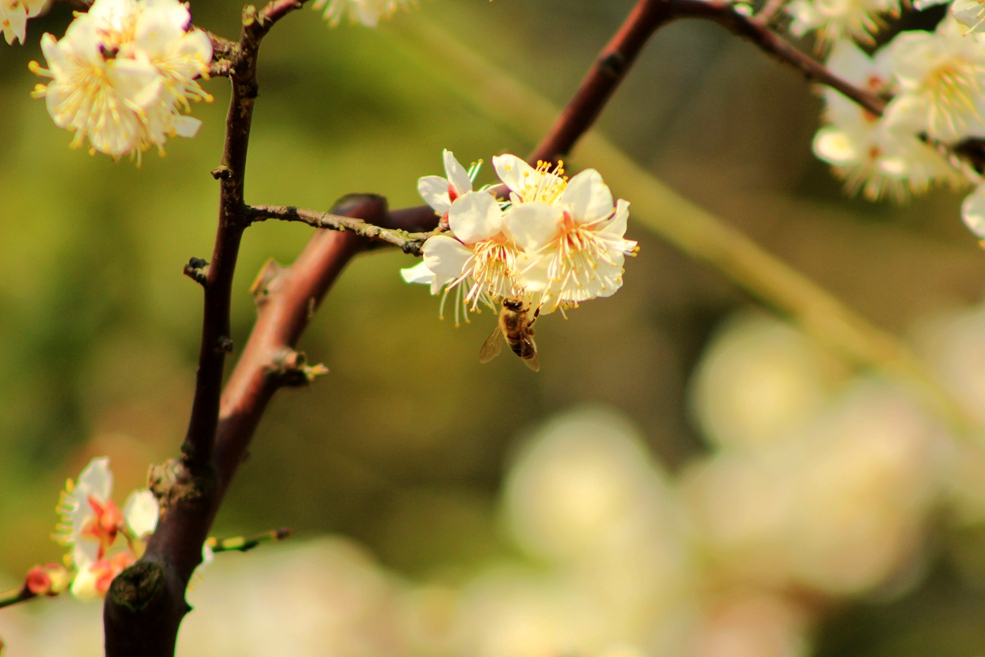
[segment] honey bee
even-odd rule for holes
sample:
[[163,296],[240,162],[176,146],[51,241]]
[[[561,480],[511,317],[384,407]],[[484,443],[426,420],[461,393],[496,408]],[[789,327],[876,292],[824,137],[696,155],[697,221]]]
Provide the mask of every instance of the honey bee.
[[479,357],[480,363],[487,363],[500,354],[504,337],[514,353],[533,371],[539,371],[540,367],[535,345],[533,325],[539,314],[539,308],[517,299],[507,299],[503,302],[496,326],[481,348]]

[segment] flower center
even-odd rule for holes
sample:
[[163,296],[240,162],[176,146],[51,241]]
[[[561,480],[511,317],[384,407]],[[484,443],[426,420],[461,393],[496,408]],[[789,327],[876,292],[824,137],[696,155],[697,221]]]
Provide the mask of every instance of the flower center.
[[478,242],[474,246],[471,267],[466,267],[470,272],[469,276],[477,283],[469,293],[467,299],[475,302],[480,291],[484,291],[494,298],[509,296],[512,292],[515,267],[516,247],[510,244],[501,233],[496,237]]

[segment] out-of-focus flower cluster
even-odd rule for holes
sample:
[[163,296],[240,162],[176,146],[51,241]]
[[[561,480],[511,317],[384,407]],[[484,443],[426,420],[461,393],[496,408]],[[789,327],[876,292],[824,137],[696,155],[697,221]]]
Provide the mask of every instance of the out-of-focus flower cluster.
[[[285,650],[292,655],[530,657],[564,654],[591,657],[802,657],[809,654],[818,619],[835,606],[857,599],[894,599],[918,584],[930,557],[928,543],[942,544],[942,518],[957,530],[985,522],[985,463],[980,446],[954,438],[906,391],[892,382],[853,372],[791,326],[760,316],[741,316],[727,323],[708,347],[691,382],[691,409],[710,448],[673,475],[654,460],[644,437],[618,413],[600,408],[575,409],[544,424],[521,446],[507,474],[499,507],[513,550],[456,577],[410,582],[386,573],[363,551],[341,538],[272,549],[214,565],[209,578],[189,594],[197,610],[182,624],[182,655],[262,655]],[[978,309],[924,323],[915,343],[971,414],[985,422],[981,401],[985,391],[985,312]],[[78,638],[44,654],[98,655],[98,623],[92,623],[92,651],[81,650]],[[51,624],[75,626],[56,613],[91,613],[75,609],[52,613]]]
[[405,281],[430,285],[432,295],[444,290],[442,305],[449,292],[454,290],[456,325],[460,309],[477,310],[481,304],[494,308],[505,300],[525,309],[531,318],[559,310],[565,311],[593,298],[611,296],[622,286],[625,257],[636,254],[636,242],[624,238],[629,212],[629,202],[615,199],[597,171],[588,168],[568,180],[561,164],[553,168],[544,162],[535,168],[511,153],[492,157],[492,164],[499,178],[509,192],[508,200],[499,200],[488,187],[472,190],[479,164],[466,170],[447,149],[444,153],[446,177],[428,176],[420,179],[418,187],[423,199],[440,215],[443,232],[428,239],[423,246],[423,263],[402,272]]
[[[874,45],[874,36],[886,26],[885,17],[898,17],[904,3],[894,0],[794,0],[786,9],[791,18],[790,31],[796,35],[814,32],[821,50],[830,50],[825,65],[838,76],[887,103],[882,117],[874,114],[828,87],[824,91],[824,124],[814,139],[814,152],[845,180],[847,190],[873,200],[887,196],[899,202],[936,186],[958,188],[973,185],[977,188],[966,200],[961,213],[966,224],[979,237],[985,239],[985,190],[980,172],[958,156],[965,141],[985,139],[985,35],[982,27],[984,16],[981,3],[954,0],[934,32],[906,31],[897,34],[869,55],[856,44]],[[942,2],[929,0],[915,3],[917,10]]]
[[406,9],[414,4],[412,0],[316,0],[312,7],[317,10],[323,10],[324,17],[333,27],[339,25],[345,16],[353,23],[357,22],[369,27],[376,27],[380,19],[388,17],[400,9]]
[[82,472],[77,482],[70,479],[61,495],[57,510],[61,517],[54,537],[57,542],[70,548],[63,562],[34,566],[25,577],[20,594],[56,597],[68,590],[78,599],[87,600],[104,598],[114,577],[138,560],[144,551],[146,538],[156,529],[159,512],[158,501],[148,489],[132,491],[121,511],[111,497],[113,481],[108,458],[94,458]]
[[47,108],[56,125],[74,132],[72,147],[80,147],[87,138],[93,152],[98,151],[116,158],[128,155],[140,162],[142,153],[154,146],[163,154],[167,139],[174,136],[191,137],[197,132],[201,121],[185,115],[192,100],[212,100],[196,80],[208,74],[212,53],[211,43],[205,32],[192,27],[187,6],[175,0],[95,0],[88,12],[78,14],[61,39],[45,33],[41,41],[47,69],[32,61],[32,70],[51,82],[36,85],[35,96],[46,98]]

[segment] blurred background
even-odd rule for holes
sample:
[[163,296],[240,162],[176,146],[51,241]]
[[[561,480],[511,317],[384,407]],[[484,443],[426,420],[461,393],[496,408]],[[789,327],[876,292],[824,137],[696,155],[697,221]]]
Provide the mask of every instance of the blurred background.
[[[955,436],[910,390],[873,372],[859,372],[753,302],[726,279],[632,225],[627,235],[641,243],[619,294],[537,323],[542,372],[534,375],[508,354],[485,366],[476,357],[495,320],[488,312],[459,328],[438,318],[438,300],[398,276],[414,259],[394,252],[367,254],[348,267],[314,320],[300,348],[331,372],[308,389],[282,391],[269,410],[214,529],[219,537],[294,526],[290,542],[219,557],[195,582],[179,655],[436,655],[482,657],[742,657],[976,655],[985,651],[985,436]],[[67,148],[71,136],[51,123],[27,67],[44,31],[62,35],[71,11],[60,6],[29,25],[28,45],[0,48],[0,588],[17,585],[32,565],[60,559],[62,549],[51,541],[59,490],[95,456],[110,455],[118,501],[145,482],[148,465],[176,456],[185,428],[197,363],[201,290],[180,272],[188,257],[210,255],[219,188],[208,172],[219,163],[228,84],[221,79],[204,84],[216,101],[193,109],[205,123],[195,140],[171,140],[166,159],[149,153],[141,167]],[[960,196],[940,192],[902,207],[850,199],[810,150],[821,101],[801,77],[714,25],[683,21],[661,30],[600,120],[599,129],[655,175],[816,280],[874,323],[908,339],[946,388],[985,426],[985,255],[959,219]],[[632,0],[423,0],[417,11],[398,14],[375,30],[353,25],[330,30],[310,8],[289,17],[263,43],[246,200],[324,209],[347,192],[383,193],[394,208],[417,204],[416,178],[440,172],[443,147],[467,163],[503,152],[528,153],[534,144],[464,102],[455,82],[409,41],[408,25],[427,20],[560,105],[633,5]],[[100,606],[65,598],[0,610],[6,655],[101,655]],[[246,234],[234,294],[234,340],[243,345],[256,315],[247,289],[268,256],[289,264],[312,233],[308,227],[267,222]],[[238,35],[239,1],[192,3],[196,24],[230,38]]]

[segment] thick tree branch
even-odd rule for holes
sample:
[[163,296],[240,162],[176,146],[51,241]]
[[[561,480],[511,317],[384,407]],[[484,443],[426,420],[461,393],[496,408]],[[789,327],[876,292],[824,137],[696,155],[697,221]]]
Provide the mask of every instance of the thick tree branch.
[[259,12],[251,6],[244,9],[241,39],[232,50],[229,71],[232,93],[226,124],[226,138],[222,161],[216,176],[220,181],[219,217],[214,249],[204,282],[204,309],[198,372],[189,425],[183,445],[181,458],[157,472],[153,485],[162,505],[161,519],[140,562],[113,580],[104,608],[106,651],[110,657],[168,657],[173,654],[177,630],[188,607],[183,598],[188,579],[201,561],[201,551],[217,509],[216,476],[213,457],[225,356],[231,349],[230,320],[231,290],[242,233],[249,224],[245,214],[244,191],[247,154],[254,102],[257,95],[256,62],[261,40],[276,21],[302,4],[296,1],[273,0]]

